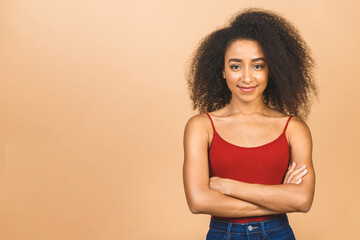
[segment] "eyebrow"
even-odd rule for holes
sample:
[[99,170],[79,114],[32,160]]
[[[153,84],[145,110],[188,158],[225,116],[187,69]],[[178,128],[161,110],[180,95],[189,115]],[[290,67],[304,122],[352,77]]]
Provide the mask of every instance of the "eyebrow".
[[[242,59],[236,58],[230,58],[228,62],[234,61],[235,62],[242,62]],[[255,58],[251,60],[251,62],[255,62],[261,60],[265,61],[266,62],[264,58],[262,57],[258,57],[260,58]]]

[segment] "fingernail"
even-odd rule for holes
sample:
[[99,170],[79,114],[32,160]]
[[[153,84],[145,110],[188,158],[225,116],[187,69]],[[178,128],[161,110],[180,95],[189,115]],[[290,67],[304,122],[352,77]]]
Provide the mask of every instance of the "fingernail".
[[306,173],[307,171],[307,169],[306,169],[302,172]]

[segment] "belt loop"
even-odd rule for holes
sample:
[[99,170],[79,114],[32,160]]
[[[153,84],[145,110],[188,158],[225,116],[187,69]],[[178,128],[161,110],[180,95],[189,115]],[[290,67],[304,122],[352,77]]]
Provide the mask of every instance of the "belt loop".
[[232,225],[231,221],[230,223],[229,221],[227,231],[225,235],[224,240],[228,240],[230,237],[230,232]]
[[262,230],[262,234],[265,239],[269,239],[267,233],[265,231],[265,225],[263,221],[260,222]]

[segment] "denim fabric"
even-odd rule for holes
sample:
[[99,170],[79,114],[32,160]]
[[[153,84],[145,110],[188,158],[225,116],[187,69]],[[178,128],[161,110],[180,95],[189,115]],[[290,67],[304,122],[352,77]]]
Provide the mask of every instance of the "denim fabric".
[[263,221],[250,222],[246,223],[234,223],[215,219],[211,219],[208,234],[207,232],[206,240],[295,240],[294,234],[289,224],[288,219],[286,214],[279,217]]

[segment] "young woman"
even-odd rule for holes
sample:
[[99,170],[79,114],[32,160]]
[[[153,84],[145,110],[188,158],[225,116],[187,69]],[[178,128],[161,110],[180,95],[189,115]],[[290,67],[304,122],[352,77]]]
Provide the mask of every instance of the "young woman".
[[292,24],[274,12],[258,9],[247,9],[235,16],[229,25],[215,31],[204,38],[193,57],[187,78],[191,98],[194,110],[198,109],[200,113],[190,118],[185,126],[184,137],[184,155],[183,176],[186,199],[191,212],[197,214],[210,214],[211,218],[206,240],[275,239],[295,239],[292,229],[289,224],[286,213],[295,212],[308,212],[312,204],[315,185],[315,174],[312,162],[312,142],[310,130],[305,120],[308,115],[312,99],[317,96],[317,89],[313,80],[312,69],[314,65],[308,47]]

